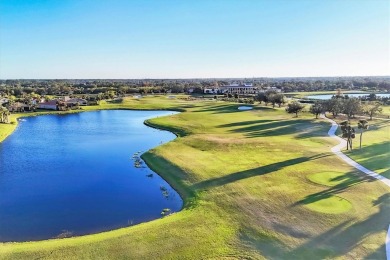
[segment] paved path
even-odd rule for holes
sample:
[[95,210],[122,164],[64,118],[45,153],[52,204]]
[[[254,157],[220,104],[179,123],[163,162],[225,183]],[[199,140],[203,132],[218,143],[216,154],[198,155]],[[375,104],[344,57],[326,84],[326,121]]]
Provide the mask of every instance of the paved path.
[[[331,151],[347,163],[355,168],[368,175],[382,182],[386,185],[390,187],[390,179],[389,179],[370,170],[359,164],[341,152],[342,148],[346,147],[347,143],[346,140],[343,139],[335,135],[336,129],[337,131],[338,126],[336,122],[328,118],[321,114],[321,118],[323,118],[330,122],[332,125],[328,133],[329,136],[341,142],[337,145],[331,148]],[[386,245],[386,252],[387,260],[390,260],[390,225],[387,233],[385,245]]]

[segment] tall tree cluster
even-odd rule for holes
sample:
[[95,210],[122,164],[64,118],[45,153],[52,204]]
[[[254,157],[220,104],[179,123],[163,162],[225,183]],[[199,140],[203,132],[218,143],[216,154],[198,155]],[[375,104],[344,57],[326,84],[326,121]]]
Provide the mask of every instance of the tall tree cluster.
[[370,117],[370,121],[376,115],[382,112],[382,108],[380,103],[376,101],[367,101],[363,102],[357,98],[345,98],[347,99],[339,98],[334,98],[324,101],[317,101],[311,106],[309,110],[312,114],[316,115],[316,119],[320,113],[328,112],[332,114],[335,119],[339,114],[345,114],[348,119],[355,117],[355,115],[366,115]]

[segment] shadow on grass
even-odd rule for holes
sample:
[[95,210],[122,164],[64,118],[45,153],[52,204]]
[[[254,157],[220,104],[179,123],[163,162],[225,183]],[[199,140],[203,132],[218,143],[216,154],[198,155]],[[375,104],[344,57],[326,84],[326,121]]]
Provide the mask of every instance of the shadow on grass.
[[283,168],[290,166],[295,165],[311,160],[318,159],[324,157],[329,156],[329,154],[319,154],[314,156],[308,157],[300,157],[288,160],[267,165],[253,169],[248,170],[234,173],[226,175],[221,177],[210,179],[195,184],[191,187],[196,190],[199,189],[207,189],[225,185],[231,183],[244,179],[262,175],[277,171]]
[[362,174],[358,174],[351,172],[344,175],[336,177],[331,179],[333,181],[338,181],[343,180],[342,182],[338,184],[323,191],[306,196],[305,198],[293,204],[292,206],[295,206],[305,204],[305,205],[309,204],[328,198],[344,191],[352,186],[356,185],[363,182],[371,181],[375,181],[377,179],[374,179],[368,176]]
[[[239,105],[240,106],[244,106],[249,105],[247,106],[252,106],[254,105],[242,104],[236,103],[238,104],[232,104],[216,105],[193,111],[196,112],[210,112],[215,114],[218,113],[231,113],[246,112],[244,111],[238,110]],[[264,107],[253,107],[253,110],[273,110],[272,108]]]
[[[358,221],[351,219],[343,221],[325,232],[317,236],[306,239],[306,242],[295,248],[290,248],[282,241],[276,238],[263,237],[252,228],[243,233],[240,238],[245,241],[251,244],[252,247],[260,251],[264,257],[271,259],[330,259],[346,255],[358,246],[363,246],[363,241],[367,236],[381,232],[386,231],[389,225],[390,207],[390,194],[384,194],[373,202],[373,206],[379,207],[379,211],[373,214],[364,220]],[[380,241],[384,243],[363,258],[365,259],[386,259],[385,242],[385,235],[380,237]],[[283,230],[281,232],[285,233],[287,231]],[[360,260],[364,257],[358,257]],[[348,257],[353,259],[353,256]],[[287,230],[291,229],[289,226]]]
[[258,124],[268,123],[272,122],[276,122],[279,120],[253,120],[249,121],[237,122],[226,124],[221,125],[217,126],[220,128],[229,127],[235,127],[251,125]]
[[[378,233],[388,229],[390,210],[390,194],[384,194],[373,202],[373,206],[379,206],[379,211],[362,221],[349,225],[351,221],[346,221],[324,233],[310,240],[301,246],[287,253],[294,255],[301,255],[311,248],[323,247],[321,248],[332,248],[332,251],[329,257],[334,257],[344,255],[352,250],[357,246],[361,244],[363,239],[369,235]],[[385,257],[384,245],[378,249],[365,258],[368,259],[384,259]],[[385,244],[385,236],[383,236],[383,241]]]
[[313,124],[313,120],[301,119],[290,119],[286,120],[259,120],[247,121],[239,123],[235,123],[220,125],[219,128],[228,127],[239,127],[228,131],[235,133],[242,133],[248,137],[260,137],[275,136],[296,134],[296,137],[301,139],[316,136],[322,136],[326,133],[324,129],[325,125],[323,124]]
[[356,148],[351,151],[346,152],[347,155],[358,160],[358,162],[367,168],[373,171],[379,171],[377,170],[388,169],[381,173],[384,177],[390,178],[390,160],[388,154],[390,150],[390,141],[380,142],[382,143],[376,143],[368,146],[364,146],[364,135],[363,138],[363,146],[360,150],[357,145],[355,146]]

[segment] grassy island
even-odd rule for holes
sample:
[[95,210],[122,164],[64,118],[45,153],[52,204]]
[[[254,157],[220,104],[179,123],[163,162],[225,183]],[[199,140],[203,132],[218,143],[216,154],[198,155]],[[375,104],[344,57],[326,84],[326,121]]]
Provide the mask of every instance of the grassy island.
[[[100,109],[163,109],[183,111],[176,115],[151,119],[146,124],[175,132],[179,137],[173,141],[148,151],[142,156],[150,167],[170,183],[183,197],[186,205],[182,211],[160,219],[130,227],[86,236],[33,242],[0,243],[0,259],[189,259],[229,259],[238,258],[259,259],[268,258],[303,259],[346,258],[385,259],[385,239],[390,220],[390,197],[389,188],[359,172],[342,161],[329,150],[337,143],[327,136],[330,124],[305,112],[297,118],[281,109],[255,105],[253,110],[239,112],[237,108],[240,104],[209,100],[195,100],[183,95],[172,98],[165,96],[148,96],[140,99],[126,98],[118,102],[105,102],[95,107],[85,107],[84,111]],[[362,151],[357,148],[350,155],[364,165],[389,177],[390,165],[389,134],[389,121],[370,121],[373,127],[364,134]],[[17,124],[0,125],[0,141],[13,131]],[[30,114],[17,114],[15,118]]]

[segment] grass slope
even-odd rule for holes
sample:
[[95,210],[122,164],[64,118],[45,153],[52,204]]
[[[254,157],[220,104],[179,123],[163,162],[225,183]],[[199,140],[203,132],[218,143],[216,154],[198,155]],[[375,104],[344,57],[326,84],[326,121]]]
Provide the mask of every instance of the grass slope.
[[[358,172],[329,152],[335,141],[326,136],[329,124],[305,114],[297,119],[279,109],[257,106],[251,111],[237,111],[238,104],[219,102],[186,100],[185,96],[169,99],[165,97],[147,97],[139,100],[127,99],[122,102],[101,104],[101,108],[108,109],[120,108],[131,109],[177,109],[185,112],[176,115],[149,120],[149,124],[171,130],[181,136],[173,141],[148,151],[142,156],[150,166],[167,180],[181,193],[185,200],[185,208],[176,214],[157,220],[130,227],[88,236],[23,243],[0,243],[0,259],[89,259],[93,258],[106,259],[153,259],[256,258],[314,259],[327,258],[355,258],[385,259],[384,243],[390,215],[390,197],[388,188]],[[340,198],[349,202],[351,207],[338,214],[328,214],[310,209],[311,204],[334,206],[328,199],[333,197]],[[311,182],[307,176],[317,173],[326,172],[330,170],[340,173],[337,181],[328,186]],[[375,160],[371,153],[369,137],[367,137],[367,160]]]

